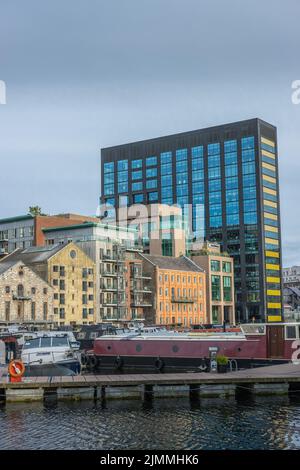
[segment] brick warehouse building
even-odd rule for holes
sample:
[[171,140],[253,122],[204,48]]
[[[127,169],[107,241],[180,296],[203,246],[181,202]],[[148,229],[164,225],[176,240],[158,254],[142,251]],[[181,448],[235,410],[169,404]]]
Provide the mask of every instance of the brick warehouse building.
[[249,120],[106,148],[101,150],[101,202],[111,204],[118,208],[120,199],[129,205],[136,203],[145,204],[152,203],[177,204],[183,207],[189,203],[192,207],[193,231],[196,239],[215,241],[234,258],[234,269],[236,304],[236,320],[246,322],[255,318],[256,321],[280,321],[282,317],[281,250],[280,210],[278,168],[277,133],[275,126],[256,118]]

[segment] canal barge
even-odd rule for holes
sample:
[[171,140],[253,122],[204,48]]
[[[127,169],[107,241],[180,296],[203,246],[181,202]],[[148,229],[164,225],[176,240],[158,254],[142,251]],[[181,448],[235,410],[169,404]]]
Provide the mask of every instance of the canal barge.
[[159,370],[173,368],[195,368],[206,370],[209,365],[211,352],[216,351],[218,355],[226,356],[230,360],[234,360],[238,368],[243,368],[287,362],[298,359],[300,355],[300,323],[275,323],[273,324],[242,324],[240,328],[222,332],[204,331],[198,331],[182,333],[157,332],[129,332],[119,335],[105,335],[95,339],[93,349],[83,357],[84,362],[93,369],[110,368],[153,368]]

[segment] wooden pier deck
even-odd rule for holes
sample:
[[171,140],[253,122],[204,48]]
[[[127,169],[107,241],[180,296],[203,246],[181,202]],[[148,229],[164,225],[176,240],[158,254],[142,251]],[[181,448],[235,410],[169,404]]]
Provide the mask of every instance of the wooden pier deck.
[[127,392],[127,397],[133,394],[128,394],[128,390],[135,390],[138,395],[142,391],[150,393],[154,390],[164,390],[166,397],[169,391],[182,391],[186,390],[193,391],[200,391],[200,395],[210,391],[213,396],[215,392],[221,395],[228,392],[230,394],[239,386],[249,387],[262,393],[268,391],[278,393],[282,392],[287,393],[291,389],[300,388],[300,362],[298,363],[291,363],[224,373],[194,373],[190,372],[182,373],[136,374],[102,375],[87,375],[52,377],[37,377],[23,378],[22,382],[16,383],[9,382],[7,377],[0,377],[0,396],[16,396],[19,392],[28,398],[26,391],[31,391],[35,396],[44,397],[44,393],[57,393],[63,396],[75,396],[77,388],[82,393],[84,389],[92,391],[90,397],[97,398],[102,397],[110,391],[119,391],[119,397],[125,397],[126,393],[122,394],[122,390]]

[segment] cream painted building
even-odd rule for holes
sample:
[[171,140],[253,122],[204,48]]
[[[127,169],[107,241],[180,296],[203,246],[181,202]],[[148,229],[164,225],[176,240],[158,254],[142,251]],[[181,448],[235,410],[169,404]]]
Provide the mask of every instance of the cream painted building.
[[32,324],[45,324],[53,321],[53,290],[51,286],[31,269],[21,261],[8,260],[0,262],[0,323],[7,324],[23,323]]
[[46,247],[32,247],[25,250],[17,250],[10,255],[4,258],[3,262],[14,262],[21,261],[50,285],[53,291],[53,304],[51,307],[52,322],[58,325],[92,324],[96,322],[95,293],[95,263],[74,243],[68,243],[66,244],[58,244]]

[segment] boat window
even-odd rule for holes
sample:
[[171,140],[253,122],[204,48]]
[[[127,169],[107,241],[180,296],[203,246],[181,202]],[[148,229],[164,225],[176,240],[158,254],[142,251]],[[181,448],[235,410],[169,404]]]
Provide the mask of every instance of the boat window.
[[85,333],[83,332],[79,332],[77,335],[77,337],[80,341],[80,339],[84,339],[85,337]]
[[98,337],[98,333],[96,332],[92,332],[90,335],[90,339],[96,339]]
[[24,349],[35,348],[39,348],[40,340],[40,338],[36,338],[25,342],[23,348]]
[[297,337],[296,326],[286,326],[286,339],[296,339]]
[[41,339],[41,346],[39,347],[50,347],[51,345],[51,337],[44,337],[42,338]]
[[265,325],[249,324],[244,324],[240,326],[244,334],[251,335],[264,335],[265,333]]
[[52,346],[68,346],[68,341],[67,337],[53,337],[52,340]]

